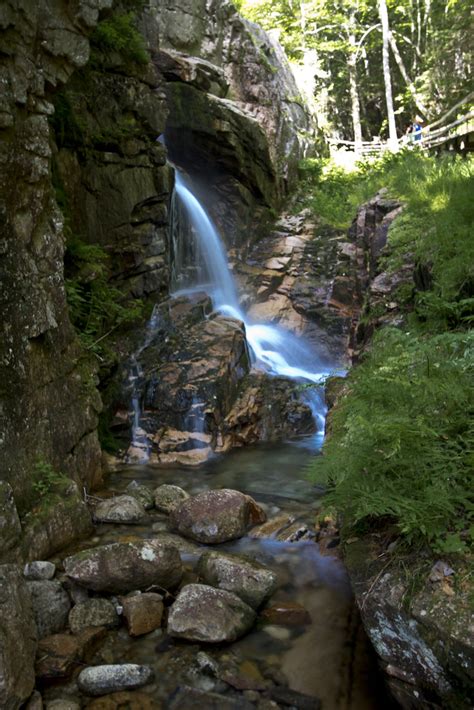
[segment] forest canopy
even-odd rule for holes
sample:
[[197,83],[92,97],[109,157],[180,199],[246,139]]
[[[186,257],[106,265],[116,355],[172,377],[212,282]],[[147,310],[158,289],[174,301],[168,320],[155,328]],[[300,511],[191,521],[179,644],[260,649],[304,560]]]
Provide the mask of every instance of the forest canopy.
[[404,132],[406,124],[416,116],[428,122],[439,116],[468,95],[471,90],[471,9],[468,0],[328,0],[238,0],[237,4],[241,13],[249,19],[276,33],[291,62],[305,69],[313,79],[312,90],[320,119],[329,124],[330,130],[341,138],[353,140],[370,139],[375,136],[387,137],[391,113],[387,108],[387,80],[390,81],[394,124],[399,136]]

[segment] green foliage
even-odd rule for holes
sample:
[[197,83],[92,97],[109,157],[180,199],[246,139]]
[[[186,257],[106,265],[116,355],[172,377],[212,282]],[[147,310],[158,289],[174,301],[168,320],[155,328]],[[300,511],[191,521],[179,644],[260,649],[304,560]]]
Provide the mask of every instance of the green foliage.
[[466,527],[466,517],[474,513],[473,500],[469,495],[474,459],[474,333],[449,333],[428,337],[386,328],[376,336],[369,356],[349,377],[349,394],[335,410],[332,422],[333,432],[325,447],[325,455],[316,460],[315,471],[318,477],[334,486],[327,498],[327,504],[336,506],[350,522],[387,517],[395,519],[401,532],[412,542],[422,537],[439,548],[459,537]]
[[66,293],[72,321],[86,350],[93,352],[105,368],[115,362],[117,356],[109,343],[109,336],[118,329],[140,318],[143,306],[142,301],[138,299],[127,301],[123,293],[109,283],[108,255],[100,246],[87,244],[70,235],[67,241],[67,248],[65,260],[66,278]]
[[[277,30],[280,41],[291,61],[307,66],[312,62],[315,98],[320,114],[320,125],[327,124],[341,138],[353,140],[352,106],[348,66],[354,66],[352,78],[355,83],[361,109],[360,116],[364,137],[369,140],[372,136],[387,135],[387,122],[384,97],[385,88],[382,67],[382,35],[377,3],[360,0],[309,0],[305,3],[288,0],[239,0],[237,6],[243,15],[268,30]],[[390,72],[399,135],[404,134],[406,123],[421,111],[429,121],[440,116],[471,91],[471,4],[465,0],[438,0],[416,4],[411,0],[387,0],[390,27],[409,82],[404,77],[392,51],[390,58]]]
[[405,205],[404,211],[391,228],[389,237],[390,253],[385,266],[394,269],[402,264],[407,253],[413,253],[417,261],[429,265],[436,284],[435,288],[444,298],[467,297],[474,289],[474,240],[470,237],[474,219],[474,201],[465,198],[474,191],[474,173],[472,160],[448,156],[442,160],[407,149],[396,154],[387,153],[375,162],[359,163],[356,170],[349,172],[335,166],[328,160],[305,160],[301,166],[304,181],[303,188],[307,195],[306,202],[323,221],[337,228],[348,228],[359,205],[371,197],[382,187],[388,188],[388,195],[401,200]]
[[135,63],[141,65],[148,64],[149,58],[143,38],[134,25],[135,16],[133,12],[122,14],[114,14],[110,18],[100,21],[91,36],[91,63],[102,65],[104,58],[113,53],[118,53],[126,63]]
[[52,493],[56,492],[71,482],[63,473],[55,471],[51,464],[40,457],[35,464],[32,477],[33,481],[32,486],[33,491],[42,499]]
[[[471,491],[474,466],[474,332],[467,330],[474,319],[474,254],[471,232],[474,215],[474,206],[467,196],[472,193],[472,162],[457,160],[439,160],[408,152],[386,158],[372,165],[359,166],[356,174],[345,177],[341,171],[317,169],[315,205],[324,211],[327,220],[341,224],[351,205],[360,198],[360,190],[387,185],[390,195],[404,200],[404,210],[390,228],[384,268],[395,271],[402,263],[413,261],[429,275],[423,290],[405,289],[401,296],[408,309],[404,331],[386,327],[376,334],[363,362],[350,373],[343,397],[333,413],[331,435],[325,443],[324,456],[314,460],[313,473],[331,488],[325,503],[340,510],[347,526],[365,524],[387,519],[395,523],[410,543],[427,542],[439,553],[463,552],[472,541],[474,502]],[[337,204],[344,200],[344,209]],[[369,311],[368,320],[375,315]]]

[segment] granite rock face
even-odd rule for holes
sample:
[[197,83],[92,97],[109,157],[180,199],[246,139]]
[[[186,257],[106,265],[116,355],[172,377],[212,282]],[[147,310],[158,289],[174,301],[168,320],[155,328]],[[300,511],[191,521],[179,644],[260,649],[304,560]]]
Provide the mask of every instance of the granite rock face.
[[[215,107],[226,95],[230,100],[221,117],[209,107],[211,119],[207,124],[184,125],[180,111],[173,111],[166,128],[171,140],[178,129],[181,143],[176,148],[179,154],[194,152],[210,163],[225,170],[227,160],[236,161],[232,156],[238,148],[239,134],[229,143],[223,133],[232,134],[232,110],[237,110],[261,126],[270,159],[264,161],[270,177],[266,184],[274,183],[274,195],[268,198],[273,206],[295,180],[297,163],[307,147],[308,139],[302,136],[310,132],[310,121],[287,61],[280,46],[259,27],[239,16],[233,5],[227,1],[217,3],[213,0],[200,0],[177,7],[171,0],[155,0],[151,4],[151,12],[157,19],[159,25],[160,51],[155,60],[170,80],[168,85],[172,93],[182,83],[216,98]],[[247,187],[247,194],[255,193],[259,182],[251,166],[241,184]],[[249,150],[258,171],[262,165],[260,148],[256,144]],[[223,144],[223,151],[219,147],[220,140],[215,140],[216,128]],[[286,157],[282,164],[277,158],[282,155]],[[230,179],[227,187],[233,187]]]
[[2,34],[0,127],[2,148],[0,152],[0,221],[2,228],[0,247],[0,264],[3,286],[0,299],[2,331],[0,350],[0,397],[2,401],[0,428],[3,434],[0,446],[0,465],[4,478],[11,483],[15,497],[25,510],[31,491],[31,473],[39,456],[77,481],[90,485],[97,482],[100,471],[100,452],[96,435],[97,415],[101,406],[99,397],[83,386],[85,379],[92,377],[92,366],[84,357],[68,318],[63,277],[64,236],[62,215],[57,207],[51,177],[51,149],[48,117],[54,112],[51,101],[53,90],[67,81],[75,70],[85,64],[89,57],[88,35],[96,23],[101,9],[111,5],[111,0],[81,0],[69,12],[62,2],[24,7],[9,1],[3,4],[0,19]]
[[[157,463],[183,463],[189,465],[201,464],[215,451],[219,452],[264,440],[277,440],[297,434],[309,434],[315,429],[310,407],[302,401],[296,384],[285,378],[275,378],[262,373],[250,374],[250,359],[243,322],[227,316],[211,313],[210,299],[204,294],[198,293],[191,296],[176,297],[163,302],[158,309],[159,327],[138,356],[141,374],[142,407],[140,425],[148,438],[150,449],[150,461]],[[117,433],[129,437],[128,428],[122,428],[127,415],[124,402],[116,410]],[[140,459],[143,451],[129,447],[128,460]]]

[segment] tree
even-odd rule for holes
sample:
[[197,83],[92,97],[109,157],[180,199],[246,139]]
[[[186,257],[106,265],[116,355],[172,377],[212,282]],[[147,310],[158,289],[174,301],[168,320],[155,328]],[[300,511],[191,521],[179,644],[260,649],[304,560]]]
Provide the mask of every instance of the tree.
[[[328,94],[327,117],[335,134],[359,145],[362,138],[369,139],[388,130],[388,137],[394,146],[397,124],[399,130],[418,112],[430,121],[446,111],[469,93],[471,48],[470,27],[470,3],[465,0],[355,0],[239,0],[243,14],[267,29],[278,29],[281,41],[291,61],[302,64],[306,51],[316,53],[321,76],[315,90]],[[390,51],[393,57],[390,67]]]
[[392,83],[389,58],[389,42],[390,30],[386,0],[379,0],[378,6],[382,32],[382,64],[384,81],[389,133],[389,147],[395,153],[398,149],[398,142],[392,94]]

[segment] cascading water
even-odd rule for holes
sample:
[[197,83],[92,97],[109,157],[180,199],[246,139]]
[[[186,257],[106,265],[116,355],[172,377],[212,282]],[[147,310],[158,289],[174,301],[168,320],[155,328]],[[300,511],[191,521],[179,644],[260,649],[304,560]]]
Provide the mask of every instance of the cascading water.
[[[254,366],[265,371],[269,374],[284,376],[302,383],[322,384],[330,372],[315,356],[301,339],[296,339],[293,334],[278,326],[254,323],[240,307],[236,287],[228,266],[226,255],[221,238],[211,220],[191,190],[182,173],[176,169],[174,218],[180,220],[185,219],[192,231],[194,242],[194,251],[198,262],[191,279],[176,279],[175,284],[183,293],[198,289],[207,292],[212,300],[215,310],[243,321],[245,325],[246,335]],[[304,389],[302,397],[310,406],[319,436],[323,433],[326,409],[320,387],[309,387]],[[184,246],[180,241],[180,229],[174,228],[174,255],[182,258]],[[185,216],[182,215],[179,204],[184,208]]]
[[150,443],[145,431],[141,425],[142,412],[141,401],[142,391],[140,386],[143,376],[143,372],[139,360],[140,355],[150,344],[159,327],[159,315],[156,305],[146,327],[145,337],[143,343],[131,357],[127,380],[131,394],[131,442],[127,458],[128,462],[145,463],[149,460],[150,447]]

